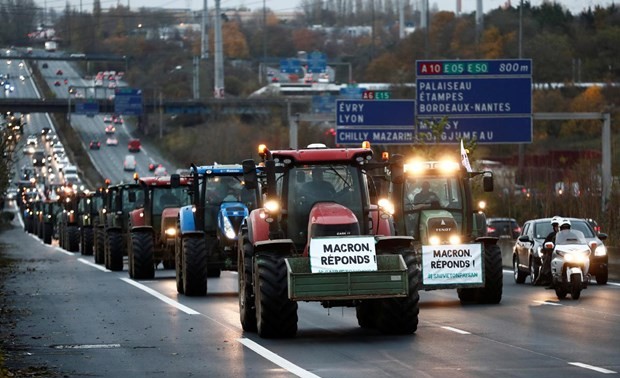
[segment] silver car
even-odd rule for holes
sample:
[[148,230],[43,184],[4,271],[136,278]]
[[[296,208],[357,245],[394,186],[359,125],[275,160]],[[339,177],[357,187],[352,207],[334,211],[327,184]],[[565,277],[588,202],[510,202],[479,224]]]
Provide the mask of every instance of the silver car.
[[[542,218],[527,221],[523,226],[521,233],[515,243],[513,250],[513,269],[515,282],[519,284],[524,283],[528,275],[530,276],[530,283],[534,284],[540,272],[542,264],[542,255],[543,243],[545,239],[552,231],[551,218]],[[608,277],[608,258],[606,248],[602,242],[607,238],[607,234],[601,233],[595,233],[586,219],[576,218],[568,218],[571,223],[571,228],[581,231],[588,242],[595,240],[597,244],[590,256],[590,274],[595,276],[598,284],[606,284]]]

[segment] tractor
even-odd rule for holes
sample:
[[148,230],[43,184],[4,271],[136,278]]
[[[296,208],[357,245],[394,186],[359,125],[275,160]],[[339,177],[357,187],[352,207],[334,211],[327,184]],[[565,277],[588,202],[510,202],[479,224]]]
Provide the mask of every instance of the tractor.
[[175,186],[171,186],[171,176],[159,176],[155,177],[143,177],[139,179],[144,199],[144,207],[133,210],[129,213],[130,223],[130,240],[128,254],[129,276],[136,279],[149,279],[154,278],[156,268],[161,261],[165,269],[173,269],[175,265],[174,247],[179,208],[190,203],[190,199],[188,194],[189,182],[188,178],[174,180]]
[[78,223],[80,231],[80,251],[82,255],[93,255],[94,249],[94,231],[95,225],[98,220],[98,211],[102,206],[103,198],[100,190],[95,191],[85,191],[79,196],[78,209]]
[[481,178],[483,191],[488,192],[493,191],[493,177],[490,171],[476,172],[470,171],[457,161],[447,159],[439,161],[406,160],[401,156],[393,156],[386,171],[391,183],[389,197],[394,206],[394,217],[397,234],[412,236],[414,240],[415,255],[421,266],[422,278],[419,286],[425,290],[456,288],[461,303],[472,302],[495,304],[501,301],[503,287],[501,250],[497,244],[497,238],[485,236],[486,220],[484,213],[473,206],[473,189],[481,184],[476,178]]
[[297,333],[297,301],[315,301],[328,309],[334,307],[355,307],[359,326],[366,328],[376,328],[386,334],[412,334],[417,330],[419,309],[418,281],[420,276],[410,236],[395,236],[389,205],[384,202],[371,203],[371,191],[377,193],[372,175],[367,173],[381,163],[373,162],[373,152],[369,147],[355,148],[329,148],[321,144],[311,144],[307,148],[271,151],[263,145],[258,147],[265,173],[256,173],[254,160],[243,161],[245,186],[249,188],[259,185],[264,187],[266,193],[263,207],[253,210],[241,226],[238,245],[239,308],[241,325],[245,331],[257,331],[260,337],[268,338],[291,337]]
[[113,271],[123,271],[124,257],[127,253],[130,235],[129,228],[129,213],[135,209],[144,207],[144,192],[141,185],[138,182],[138,176],[134,174],[134,182],[117,184],[108,187],[106,194],[105,205],[102,210],[104,220],[102,232],[103,248],[103,263],[106,268]]
[[78,220],[78,198],[80,194],[73,186],[68,185],[58,191],[59,196],[58,201],[62,209],[57,218],[57,223],[59,238],[59,246],[70,252],[79,252],[80,234]]
[[207,292],[207,277],[219,277],[222,270],[237,271],[237,234],[243,220],[261,199],[259,188],[250,189],[245,186],[243,179],[243,167],[238,164],[198,166],[192,165],[191,170],[192,192],[192,205],[181,207],[175,245],[175,258],[177,291],[188,296],[204,296]]

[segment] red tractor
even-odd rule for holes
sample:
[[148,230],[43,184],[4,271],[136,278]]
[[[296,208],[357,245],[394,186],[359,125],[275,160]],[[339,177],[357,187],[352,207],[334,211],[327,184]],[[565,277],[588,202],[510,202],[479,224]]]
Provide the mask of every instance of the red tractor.
[[297,301],[318,301],[326,308],[347,306],[356,308],[359,326],[376,328],[385,333],[396,334],[410,334],[415,332],[418,324],[419,302],[418,287],[420,272],[417,266],[413,248],[413,238],[408,236],[395,236],[389,205],[385,200],[378,201],[381,205],[371,203],[371,192],[377,193],[370,171],[382,163],[372,163],[372,150],[368,148],[329,148],[316,144],[305,149],[270,151],[264,146],[258,149],[264,164],[264,177],[258,173],[254,160],[243,161],[245,187],[262,185],[266,196],[263,207],[252,211],[241,227],[238,245],[239,295],[240,318],[243,329],[247,331],[257,331],[260,337],[293,337],[297,330]]
[[177,230],[176,226],[180,207],[188,205],[191,201],[188,191],[190,183],[188,178],[179,178],[171,184],[171,176],[159,176],[157,177],[144,177],[139,179],[139,183],[143,191],[144,207],[133,210],[129,214],[129,223],[130,239],[128,253],[129,277],[139,279],[149,279],[154,278],[155,268],[161,261],[165,269],[171,269],[175,267],[175,238]]

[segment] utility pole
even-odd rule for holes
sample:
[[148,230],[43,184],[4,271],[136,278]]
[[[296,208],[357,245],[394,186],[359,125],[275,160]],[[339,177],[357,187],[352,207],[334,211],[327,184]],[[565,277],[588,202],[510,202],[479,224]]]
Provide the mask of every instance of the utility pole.
[[215,0],[214,29],[215,43],[214,68],[215,72],[214,85],[214,98],[223,98],[225,93],[224,80],[223,53],[223,47],[221,29],[221,17],[220,0]]
[[201,59],[206,61],[209,57],[209,51],[208,28],[208,0],[203,0],[203,7],[201,27],[202,29],[201,52]]
[[404,14],[404,1],[406,0],[398,0],[399,20],[399,37],[400,39],[404,39],[405,35]]

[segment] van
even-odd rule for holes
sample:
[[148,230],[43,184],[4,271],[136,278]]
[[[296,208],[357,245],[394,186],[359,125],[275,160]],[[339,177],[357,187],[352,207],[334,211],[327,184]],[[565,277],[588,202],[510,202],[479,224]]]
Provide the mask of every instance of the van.
[[126,155],[124,161],[123,165],[125,171],[135,171],[136,167],[136,161],[135,156],[131,155]]

